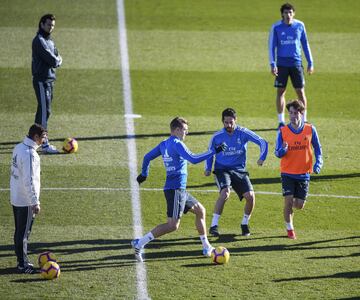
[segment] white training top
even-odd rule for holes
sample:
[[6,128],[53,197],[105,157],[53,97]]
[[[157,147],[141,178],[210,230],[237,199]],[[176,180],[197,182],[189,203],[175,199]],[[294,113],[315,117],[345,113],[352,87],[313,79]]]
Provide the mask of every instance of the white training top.
[[33,140],[28,137],[25,137],[22,143],[17,144],[13,151],[11,170],[10,189],[10,200],[12,205],[21,207],[28,206],[32,206],[40,203],[39,199],[40,191],[40,157],[36,151],[39,146]]

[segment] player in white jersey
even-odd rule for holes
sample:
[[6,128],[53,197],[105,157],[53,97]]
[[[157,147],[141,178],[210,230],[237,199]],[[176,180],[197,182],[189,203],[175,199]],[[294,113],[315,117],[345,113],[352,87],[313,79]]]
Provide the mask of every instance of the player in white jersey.
[[30,127],[28,135],[23,141],[15,146],[12,157],[10,188],[10,199],[13,210],[15,225],[14,239],[15,251],[17,258],[17,270],[22,273],[27,273],[31,274],[35,273],[35,269],[30,262],[27,254],[28,250],[28,242],[35,216],[40,212],[40,202],[39,198],[40,192],[40,158],[36,151],[38,147],[44,143],[47,137],[47,130],[40,125],[35,124]]

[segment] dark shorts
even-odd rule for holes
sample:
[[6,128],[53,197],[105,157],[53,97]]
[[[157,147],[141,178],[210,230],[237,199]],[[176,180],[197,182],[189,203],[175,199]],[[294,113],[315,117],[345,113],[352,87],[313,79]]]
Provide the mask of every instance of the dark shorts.
[[282,190],[283,196],[293,195],[294,198],[300,199],[305,201],[307,197],[309,189],[309,181],[307,180],[301,180],[295,179],[285,175],[281,175],[282,186]]
[[183,189],[172,189],[170,190],[164,190],[164,194],[167,202],[167,216],[170,218],[179,219],[183,216],[182,215],[187,213],[189,209],[191,209],[194,205],[198,203],[198,201],[190,194],[185,190]]
[[278,66],[278,75],[275,79],[275,81],[274,86],[278,88],[286,88],[288,79],[289,75],[290,76],[292,83],[292,84],[295,89],[299,88],[303,88],[305,86],[305,82],[304,71],[302,66],[290,67],[286,67]]
[[249,178],[249,173],[247,172],[242,172],[234,170],[218,170],[214,171],[216,183],[220,191],[224,188],[228,187],[232,187],[235,192],[237,193],[238,197],[239,197],[241,201],[243,197],[243,194],[253,190],[253,187]]

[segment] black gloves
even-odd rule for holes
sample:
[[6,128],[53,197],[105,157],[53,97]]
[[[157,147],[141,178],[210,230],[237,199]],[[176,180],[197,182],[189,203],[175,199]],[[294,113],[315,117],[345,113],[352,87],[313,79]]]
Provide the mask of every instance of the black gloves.
[[140,184],[145,181],[146,181],[147,177],[142,175],[141,173],[140,175],[138,175],[136,179],[139,184]]
[[218,153],[222,151],[225,151],[227,148],[227,146],[225,142],[224,142],[219,145],[215,147],[215,152]]

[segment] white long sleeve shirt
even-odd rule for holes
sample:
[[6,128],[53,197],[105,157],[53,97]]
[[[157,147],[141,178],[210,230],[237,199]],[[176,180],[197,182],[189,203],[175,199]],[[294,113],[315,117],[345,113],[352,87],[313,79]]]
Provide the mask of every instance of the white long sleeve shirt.
[[40,158],[36,151],[39,146],[33,140],[28,137],[25,137],[22,143],[16,145],[13,151],[11,170],[10,189],[10,196],[11,204],[15,206],[21,206],[19,207],[30,206],[40,204],[39,198],[40,192]]

